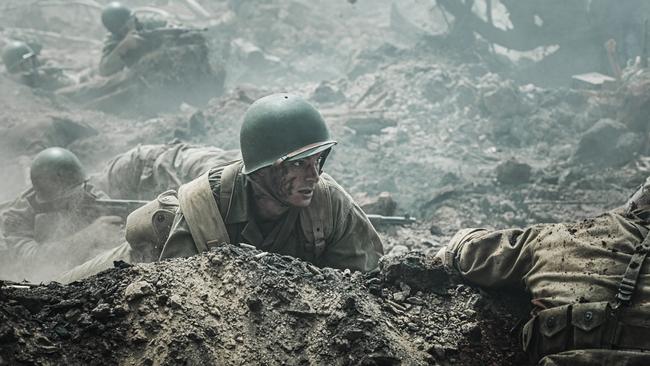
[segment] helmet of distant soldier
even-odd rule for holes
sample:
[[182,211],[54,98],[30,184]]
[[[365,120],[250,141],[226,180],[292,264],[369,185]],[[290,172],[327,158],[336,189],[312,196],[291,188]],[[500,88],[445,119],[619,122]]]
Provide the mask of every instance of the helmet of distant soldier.
[[19,66],[23,61],[33,57],[36,55],[33,49],[29,45],[24,42],[18,41],[12,41],[7,44],[3,49],[2,55],[2,59],[6,69],[10,73],[14,73],[20,70]]
[[52,147],[42,151],[35,156],[30,168],[30,178],[38,199],[41,201],[52,201],[62,197],[73,188],[80,185],[86,181],[86,173],[81,163],[75,154],[66,149],[58,147]]
[[291,94],[280,93],[270,95],[257,100],[250,106],[245,114],[240,133],[240,144],[244,165],[244,174],[250,174],[262,168],[279,164],[285,161],[302,159],[320,152],[327,152],[337,142],[330,139],[329,131],[320,113],[310,104],[302,98]]
[[133,14],[131,10],[120,2],[110,2],[103,10],[101,16],[102,22],[106,29],[113,33],[119,33],[130,19]]

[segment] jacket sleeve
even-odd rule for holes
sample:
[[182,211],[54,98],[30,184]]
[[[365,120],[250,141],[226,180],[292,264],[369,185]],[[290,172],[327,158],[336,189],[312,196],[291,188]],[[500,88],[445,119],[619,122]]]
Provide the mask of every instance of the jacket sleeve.
[[332,233],[327,240],[327,246],[319,261],[321,266],[343,269],[347,268],[364,272],[372,271],[377,268],[379,259],[383,254],[383,247],[379,236],[367,217],[358,205],[354,203],[351,197],[340,188],[333,188],[332,193],[332,202],[333,224]]
[[109,34],[106,38],[103,46],[101,59],[99,65],[99,75],[106,77],[112,75],[122,70],[126,65],[116,50],[117,47],[120,41]]
[[35,241],[34,222],[35,224],[35,212],[24,195],[15,201],[9,209],[2,214],[2,229],[6,244],[17,260],[34,259],[38,254],[40,244]]
[[493,231],[482,229],[467,229],[459,231],[448,244],[444,260],[445,264],[455,270],[468,280],[481,286],[488,287],[515,287],[520,289],[524,287],[524,278],[532,266],[532,259],[531,244],[540,233],[541,226],[535,226],[525,229],[512,229]]

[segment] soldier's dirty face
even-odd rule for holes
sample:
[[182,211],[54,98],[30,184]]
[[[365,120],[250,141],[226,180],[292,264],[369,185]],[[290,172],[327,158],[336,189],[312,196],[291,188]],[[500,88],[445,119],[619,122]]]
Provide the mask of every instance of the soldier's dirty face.
[[274,191],[275,195],[289,205],[296,207],[307,207],[311,202],[315,187],[319,179],[322,154],[319,153],[306,158],[290,161],[286,161],[281,164],[270,169],[270,186]]
[[48,202],[57,205],[62,204],[73,207],[84,199],[85,186],[85,182],[71,186],[64,187],[54,182],[49,183],[51,184],[35,186],[36,197],[39,202]]
[[37,60],[35,54],[31,53],[23,56],[21,61],[12,68],[11,72],[16,73],[20,72],[21,73],[30,73],[35,71],[37,66]]

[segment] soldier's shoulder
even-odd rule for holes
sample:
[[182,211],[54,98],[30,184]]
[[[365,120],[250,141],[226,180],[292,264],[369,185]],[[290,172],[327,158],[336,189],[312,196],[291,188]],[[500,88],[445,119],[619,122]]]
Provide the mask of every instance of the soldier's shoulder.
[[354,205],[354,201],[350,194],[339,184],[336,180],[326,173],[322,173],[319,181],[318,188],[325,190],[329,193],[330,199],[333,204],[338,204],[344,207]]

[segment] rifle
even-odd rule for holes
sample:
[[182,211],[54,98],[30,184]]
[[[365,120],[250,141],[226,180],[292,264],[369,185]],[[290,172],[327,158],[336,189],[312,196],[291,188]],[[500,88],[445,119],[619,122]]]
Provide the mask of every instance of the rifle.
[[41,286],[40,284],[37,284],[25,282],[18,282],[7,280],[0,280],[0,288],[4,287],[11,288],[24,289],[33,288]]
[[88,215],[93,217],[110,216],[118,216],[125,219],[132,212],[138,208],[150,202],[149,201],[141,200],[106,199],[97,199],[95,200],[86,200],[79,205],[78,209],[83,212],[87,212]]
[[387,225],[402,225],[415,223],[416,221],[415,217],[405,216],[386,216],[374,214],[368,214],[366,215],[372,224],[376,226]]
[[168,28],[162,27],[148,30],[142,30],[134,31],[137,36],[145,40],[144,45],[137,49],[128,51],[124,57],[125,60],[132,60],[131,62],[127,62],[128,67],[129,66],[137,61],[146,54],[161,47],[165,43],[170,41],[175,42],[179,39],[180,36],[193,32],[200,32],[207,31],[207,28],[198,28],[176,27]]
[[162,28],[154,28],[156,29],[138,31],[137,35],[143,38],[150,40],[160,40],[166,37],[170,37],[174,38],[190,32],[204,32],[208,30],[208,28],[198,28],[180,27]]

